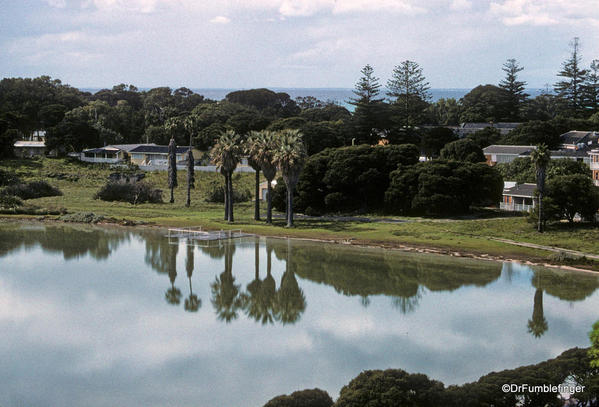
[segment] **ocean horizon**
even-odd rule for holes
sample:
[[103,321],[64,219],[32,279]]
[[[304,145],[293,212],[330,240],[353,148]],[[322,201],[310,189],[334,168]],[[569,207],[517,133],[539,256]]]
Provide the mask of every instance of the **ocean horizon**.
[[[350,99],[354,97],[353,88],[299,88],[277,87],[269,87],[268,89],[277,92],[285,92],[293,99],[300,97],[312,96],[324,102],[332,102],[353,110],[353,106],[349,104]],[[446,99],[450,98],[459,99],[472,90],[471,88],[431,88],[429,91],[431,102],[435,102],[441,99]],[[206,98],[219,101],[224,99],[228,93],[240,90],[248,90],[253,88],[189,88],[194,92],[204,96]],[[529,88],[524,90],[533,98],[545,92],[545,89],[537,88]],[[93,93],[105,88],[80,88],[81,91]],[[386,89],[381,89],[381,96],[385,96]],[[142,92],[152,88],[139,88]]]

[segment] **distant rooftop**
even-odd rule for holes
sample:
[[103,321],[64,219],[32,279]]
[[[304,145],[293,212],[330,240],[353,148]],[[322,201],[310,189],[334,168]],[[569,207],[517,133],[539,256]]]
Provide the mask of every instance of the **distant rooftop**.
[[[168,154],[168,146],[154,145],[141,145],[129,151],[129,152],[134,153],[143,153],[164,154]],[[181,154],[186,153],[189,149],[188,145],[187,147],[176,147],[176,154]]]
[[17,141],[14,143],[14,147],[19,147],[38,148],[45,148],[46,146],[44,141],[37,141],[19,140],[21,141]]
[[491,145],[483,149],[483,154],[506,154],[517,155],[526,154],[537,148],[534,146],[508,145]]
[[562,144],[574,145],[583,144],[588,145],[597,143],[599,139],[599,133],[592,131],[581,131],[573,130],[560,135],[560,140]]
[[462,123],[461,127],[470,129],[474,128],[479,129],[483,129],[487,127],[490,127],[502,129],[513,129],[522,123],[514,122],[499,122],[495,123],[489,122],[468,122],[466,123]]
[[532,198],[537,188],[537,185],[533,183],[524,183],[522,184],[517,184],[510,188],[505,188],[503,191],[503,195],[522,197]]

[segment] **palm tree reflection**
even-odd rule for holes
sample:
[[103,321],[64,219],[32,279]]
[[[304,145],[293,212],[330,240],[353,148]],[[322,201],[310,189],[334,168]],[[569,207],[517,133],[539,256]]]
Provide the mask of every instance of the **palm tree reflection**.
[[199,299],[197,295],[193,294],[191,277],[192,277],[194,269],[194,250],[195,248],[189,241],[187,246],[186,261],[186,270],[189,282],[189,296],[185,300],[184,305],[184,309],[189,312],[197,312],[201,306],[201,299]]
[[172,305],[179,305],[181,298],[181,291],[173,285],[177,276],[176,265],[176,261],[178,250],[178,240],[176,244],[169,244],[166,251],[166,259],[165,263],[167,268],[168,274],[171,284],[171,288],[168,289],[165,294],[165,298],[168,303]]
[[528,322],[528,332],[532,334],[536,338],[540,338],[548,329],[548,325],[547,321],[544,316],[543,305],[543,289],[537,288],[535,292],[534,298],[534,302],[532,318]]
[[211,301],[217,314],[219,320],[223,320],[228,323],[234,320],[238,317],[237,311],[242,307],[242,303],[240,295],[240,285],[235,283],[235,278],[232,273],[232,263],[234,248],[234,244],[225,244],[225,270],[215,280],[211,285],[211,290],[212,294]]
[[292,324],[298,321],[301,315],[304,311],[306,307],[306,302],[304,294],[302,290],[299,286],[291,264],[291,241],[288,239],[288,244],[286,270],[281,279],[281,282],[279,290],[277,294],[277,318],[284,324]]

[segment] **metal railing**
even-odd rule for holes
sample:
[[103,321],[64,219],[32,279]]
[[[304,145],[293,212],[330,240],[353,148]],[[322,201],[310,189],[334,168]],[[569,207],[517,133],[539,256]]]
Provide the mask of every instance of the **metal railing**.
[[501,202],[500,205],[500,209],[509,211],[524,212],[530,212],[533,210],[534,206],[532,205],[511,203],[511,204]]

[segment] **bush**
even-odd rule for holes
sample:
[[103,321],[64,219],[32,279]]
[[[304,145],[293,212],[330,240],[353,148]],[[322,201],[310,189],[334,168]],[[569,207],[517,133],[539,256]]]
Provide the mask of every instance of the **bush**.
[[318,389],[308,389],[294,392],[290,395],[284,395],[278,396],[272,399],[265,404],[264,407],[329,407],[333,405],[333,401],[326,391]]
[[[209,183],[206,198],[206,202],[224,203],[224,187],[223,183],[216,180],[213,180]],[[233,203],[246,202],[252,200],[252,193],[248,190],[240,190],[233,187]]]
[[4,170],[0,169],[0,186],[7,186],[16,184],[20,183],[20,181],[19,177],[15,174],[11,172]]
[[52,186],[45,181],[34,181],[29,183],[22,183],[6,186],[8,187],[3,188],[2,193],[4,194],[16,196],[24,200],[29,199],[42,198],[40,197],[59,196],[63,193],[57,188]]
[[7,209],[14,209],[22,205],[22,203],[23,203],[21,199],[15,196],[2,193],[0,193],[0,208]]
[[151,184],[144,182],[129,183],[113,182],[109,182],[97,192],[94,198],[106,201],[118,201],[127,202],[134,204],[147,202],[152,203],[162,203],[162,190],[154,188]]

